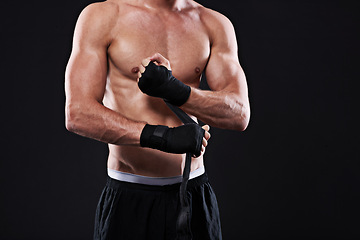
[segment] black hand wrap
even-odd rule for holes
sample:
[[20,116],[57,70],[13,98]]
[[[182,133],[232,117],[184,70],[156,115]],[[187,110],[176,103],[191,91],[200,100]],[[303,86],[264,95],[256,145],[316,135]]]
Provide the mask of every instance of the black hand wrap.
[[138,85],[141,91],[146,94],[151,96],[156,97],[162,98],[174,105],[179,106],[183,105],[188,99],[190,95],[191,88],[177,79],[172,75],[172,72],[163,66],[158,66],[154,63],[150,62],[142,76],[139,80]]
[[170,128],[166,126],[158,125],[151,125],[147,124],[144,128],[141,134],[140,141],[140,145],[143,147],[147,147],[160,150],[165,152],[172,153],[182,154],[188,152],[193,154],[197,157],[201,155],[202,142],[205,132],[206,131],[197,124],[191,123],[192,124],[187,124],[174,128]]

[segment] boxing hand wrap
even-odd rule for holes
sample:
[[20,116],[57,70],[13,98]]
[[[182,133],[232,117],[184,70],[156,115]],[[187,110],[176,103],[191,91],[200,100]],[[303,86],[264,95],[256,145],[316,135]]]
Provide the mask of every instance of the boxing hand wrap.
[[205,132],[206,131],[197,124],[190,123],[192,124],[187,124],[174,128],[170,128],[166,126],[158,125],[152,125],[146,124],[141,134],[140,141],[140,145],[143,147],[147,147],[160,150],[165,152],[181,154],[186,153],[191,153],[197,157],[201,155],[202,142]]
[[172,75],[172,72],[163,66],[159,66],[152,62],[151,61],[147,67],[146,65],[145,71],[139,80],[138,85],[141,91],[146,94],[151,96],[156,97],[162,98],[174,105],[179,106],[183,105],[188,99],[190,95],[191,88],[177,79]]

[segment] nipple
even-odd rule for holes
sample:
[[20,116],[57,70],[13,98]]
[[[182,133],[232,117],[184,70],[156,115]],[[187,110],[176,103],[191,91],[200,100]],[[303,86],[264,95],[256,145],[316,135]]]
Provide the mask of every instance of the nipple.
[[131,72],[134,73],[138,73],[139,72],[139,68],[137,67],[133,67],[135,68],[132,68]]
[[199,71],[201,71],[199,67],[197,67],[196,66],[195,71],[197,74],[201,72]]

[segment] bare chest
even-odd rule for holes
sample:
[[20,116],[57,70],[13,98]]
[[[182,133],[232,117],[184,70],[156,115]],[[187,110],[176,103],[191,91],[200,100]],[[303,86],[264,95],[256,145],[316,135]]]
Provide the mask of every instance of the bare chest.
[[108,50],[109,62],[112,71],[125,77],[132,79],[136,79],[136,71],[141,62],[141,60],[158,52],[169,60],[174,76],[186,83],[191,84],[198,84],[201,74],[205,67],[210,54],[210,43],[209,38],[204,27],[196,13],[172,14],[166,16],[133,9],[133,11],[122,13],[119,19],[116,29],[114,29],[114,38]]

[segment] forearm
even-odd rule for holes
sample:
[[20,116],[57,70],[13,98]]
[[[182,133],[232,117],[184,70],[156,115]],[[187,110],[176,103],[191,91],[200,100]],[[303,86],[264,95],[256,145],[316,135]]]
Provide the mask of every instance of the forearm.
[[183,105],[181,107],[184,111],[195,116],[205,123],[215,127],[242,131],[246,129],[249,121],[250,112],[249,105],[247,100],[243,100],[235,93],[224,91],[208,91],[192,88],[190,96],[187,102]]
[[108,143],[119,145],[125,145],[140,146],[140,138],[141,132],[146,123],[133,121],[112,110],[107,108],[96,101],[90,102],[81,101],[83,102],[70,103],[66,104],[66,126],[69,131],[76,133],[80,135]]

